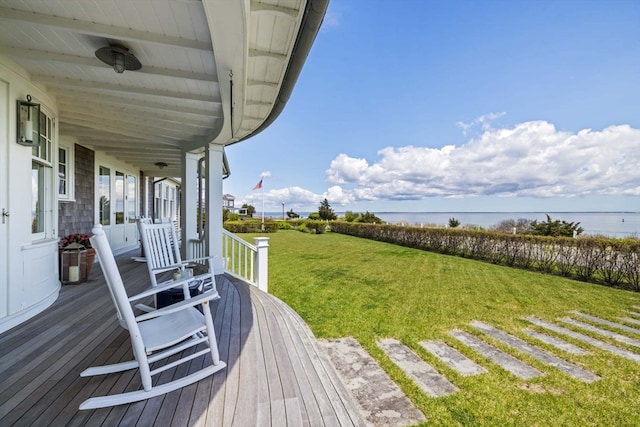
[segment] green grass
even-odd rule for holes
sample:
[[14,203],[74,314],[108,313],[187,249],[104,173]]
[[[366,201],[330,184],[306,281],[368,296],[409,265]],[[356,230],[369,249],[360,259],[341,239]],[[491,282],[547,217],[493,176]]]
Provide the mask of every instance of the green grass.
[[[355,337],[381,365],[428,418],[428,425],[571,426],[611,426],[640,425],[640,364],[594,348],[588,356],[575,356],[539,343],[544,348],[601,376],[601,380],[591,384],[585,384],[512,349],[507,350],[545,373],[544,377],[526,381],[516,378],[449,336],[448,331],[455,329],[465,330],[503,349],[509,348],[473,329],[468,322],[480,320],[532,342],[521,330],[532,325],[522,319],[531,314],[551,322],[576,310],[614,321],[633,305],[640,305],[640,294],[461,258],[436,254],[332,233],[314,235],[292,231],[280,231],[269,235],[269,291],[287,303],[301,315],[318,338]],[[397,337],[460,388],[459,392],[443,398],[431,398],[424,394],[385,355],[374,343],[382,337]],[[417,344],[426,340],[442,340],[489,369],[489,374],[463,378]],[[586,346],[564,336],[563,338],[582,347]],[[626,347],[639,353],[639,348]],[[621,348],[625,344],[611,342]],[[250,242],[253,235],[244,235]]]

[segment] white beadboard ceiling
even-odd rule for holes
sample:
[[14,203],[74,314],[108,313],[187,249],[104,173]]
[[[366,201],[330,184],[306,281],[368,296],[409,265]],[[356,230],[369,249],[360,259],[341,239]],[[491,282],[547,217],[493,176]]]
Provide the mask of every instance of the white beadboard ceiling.
[[[0,5],[0,55],[7,57],[28,72],[35,83],[45,86],[57,104],[60,136],[74,137],[79,143],[110,154],[139,168],[149,175],[158,175],[157,161],[170,165],[161,172],[165,176],[180,176],[182,151],[196,151],[210,143],[227,145],[247,137],[260,128],[274,108],[300,31],[307,0],[1,0]],[[128,48],[142,63],[142,70],[118,73],[95,57],[95,50],[110,44],[119,44]]]

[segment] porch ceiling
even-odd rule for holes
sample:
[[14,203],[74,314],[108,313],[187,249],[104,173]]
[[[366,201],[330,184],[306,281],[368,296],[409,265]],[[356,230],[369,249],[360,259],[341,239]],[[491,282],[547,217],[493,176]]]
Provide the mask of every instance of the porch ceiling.
[[[33,82],[45,86],[58,105],[59,136],[73,137],[79,143],[107,153],[140,168],[147,174],[158,175],[157,161],[169,164],[162,171],[163,176],[180,176],[181,152],[201,149],[211,142],[224,146],[248,137],[265,125],[282,98],[281,91],[288,78],[287,71],[292,62],[303,60],[309,49],[297,53],[296,44],[301,32],[310,31],[303,25],[306,9],[313,0],[258,0],[240,1],[214,0],[50,0],[3,0],[0,4],[0,53],[26,70]],[[95,57],[95,50],[110,45],[120,45],[129,49],[142,63],[142,69],[119,74]],[[324,16],[327,0],[319,0],[316,4]]]

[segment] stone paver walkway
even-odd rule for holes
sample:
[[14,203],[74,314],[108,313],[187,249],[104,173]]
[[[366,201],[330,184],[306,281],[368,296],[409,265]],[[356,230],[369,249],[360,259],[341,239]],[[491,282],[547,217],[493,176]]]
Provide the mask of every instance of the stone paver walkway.
[[596,323],[608,326],[613,328],[632,333],[636,334],[640,334],[640,329],[635,328],[631,327],[604,319],[586,314],[578,311],[572,311],[572,314],[581,317],[590,321]]
[[443,342],[429,341],[431,342],[419,342],[420,345],[440,359],[448,366],[455,370],[463,376],[469,376],[487,373],[487,369],[479,365],[456,350]]
[[619,319],[628,323],[636,324],[640,325],[640,319],[636,319],[627,317],[621,317],[623,318],[619,318]]
[[519,378],[525,379],[529,379],[545,375],[543,373],[521,361],[474,336],[464,331],[457,330],[450,332],[450,335],[457,339],[467,346],[475,350],[492,361]]
[[640,355],[632,352],[585,335],[551,323],[542,320],[532,316],[524,319],[536,325],[555,332],[572,337],[577,340],[607,351],[628,359],[638,362],[640,362]]
[[600,377],[580,367],[551,354],[540,348],[530,344],[519,338],[498,329],[483,322],[473,321],[472,326],[514,348],[535,358],[543,363],[557,368],[572,377],[584,382],[590,383],[599,380]]
[[561,319],[564,322],[581,328],[589,331],[594,332],[620,342],[633,346],[640,347],[640,340],[634,339],[627,336],[623,335],[593,326],[589,324],[575,320],[571,318],[566,317]]
[[569,353],[579,355],[584,355],[589,354],[589,352],[579,347],[560,339],[556,337],[541,333],[532,329],[527,328],[523,330],[523,332],[534,338],[539,340],[554,347]]
[[[320,345],[328,355],[346,386],[358,403],[364,418],[373,426],[401,427],[425,421],[425,415],[413,406],[409,399],[354,338],[346,338],[334,340],[320,341]],[[508,352],[499,349],[477,336],[461,330],[448,331],[450,335],[480,356],[496,364],[521,379],[529,380],[546,374],[515,357],[521,352],[580,381],[591,383],[602,378],[588,370],[521,338],[482,321],[474,321],[470,324],[482,333],[509,346],[513,351]],[[425,361],[408,347],[395,338],[384,338],[376,343],[397,366],[423,390],[426,395],[435,398],[460,391],[457,386]],[[563,322],[598,335],[630,345],[640,347],[640,340],[623,334],[640,334],[640,329],[577,311],[569,313],[591,323],[586,323],[570,317],[558,319]],[[444,342],[438,341],[425,341],[418,344],[434,355],[449,368],[464,376],[491,373],[484,366]],[[640,350],[634,352],[531,315],[524,320],[540,328],[572,338],[585,344],[640,363]],[[531,328],[525,328],[521,331],[531,338],[578,357],[592,352],[554,336]],[[622,316],[621,321],[632,324],[640,324],[640,319]],[[593,323],[616,329],[622,333],[596,327]],[[638,312],[627,312],[634,316],[640,316]]]
[[389,338],[378,341],[377,344],[395,364],[399,366],[424,392],[433,397],[445,396],[456,392],[460,390],[435,369],[424,361],[415,353],[396,339]]
[[359,406],[365,419],[374,426],[395,427],[402,427],[421,422],[426,420],[425,415],[415,407],[398,386],[384,371],[380,366],[361,346],[355,339],[349,338],[319,341],[320,346],[324,348],[347,388],[352,394]]

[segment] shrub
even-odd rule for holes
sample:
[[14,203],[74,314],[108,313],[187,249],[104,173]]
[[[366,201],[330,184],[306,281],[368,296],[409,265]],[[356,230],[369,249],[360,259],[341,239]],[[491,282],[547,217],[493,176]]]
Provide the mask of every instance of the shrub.
[[326,231],[327,227],[327,223],[324,221],[309,220],[305,222],[305,231],[315,234],[322,234]]
[[265,221],[264,226],[264,231],[263,229],[261,221],[253,220],[247,220],[243,221],[229,221],[225,222],[223,226],[227,230],[232,233],[259,233],[263,232],[270,233],[276,232],[278,230],[278,226],[277,222],[273,221]]

